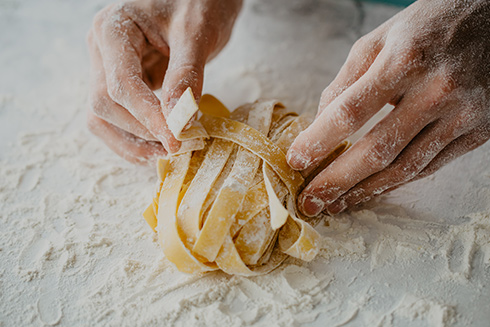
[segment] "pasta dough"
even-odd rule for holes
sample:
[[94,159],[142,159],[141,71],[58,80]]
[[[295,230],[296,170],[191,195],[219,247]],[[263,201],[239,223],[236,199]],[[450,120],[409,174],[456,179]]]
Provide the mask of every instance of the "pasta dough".
[[[169,125],[177,138],[185,142],[199,140],[203,145],[199,148],[191,147],[167,158],[158,160],[157,170],[159,178],[154,199],[143,215],[150,226],[158,235],[164,254],[179,270],[189,273],[199,273],[220,269],[229,274],[249,276],[266,273],[277,267],[288,255],[307,261],[313,260],[319,250],[321,237],[312,226],[319,220],[303,217],[296,209],[295,203],[297,194],[303,186],[305,179],[300,173],[290,168],[287,163],[285,154],[297,135],[309,125],[311,119],[287,111],[279,101],[260,101],[242,106],[230,113],[216,98],[204,94],[198,107],[189,88],[171,113]],[[345,141],[330,156],[330,161],[347,149],[348,145]],[[189,119],[195,115],[199,108],[202,117],[185,129]]]

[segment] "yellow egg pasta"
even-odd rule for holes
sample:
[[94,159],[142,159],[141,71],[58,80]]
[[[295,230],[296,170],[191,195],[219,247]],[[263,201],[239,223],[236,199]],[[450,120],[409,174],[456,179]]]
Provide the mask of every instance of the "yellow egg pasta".
[[[275,100],[261,101],[244,105],[231,112],[215,98],[204,94],[199,105],[200,118],[184,130],[188,119],[195,116],[197,105],[190,91],[185,93],[176,110],[172,111],[172,126],[181,141],[201,142],[200,146],[182,150],[177,154],[158,160],[157,167],[158,177],[157,190],[153,201],[143,214],[150,227],[157,232],[165,256],[180,270],[187,273],[200,273],[219,269],[229,274],[249,276],[266,273],[278,267],[289,255],[310,262],[320,249],[321,235],[311,226],[319,220],[302,216],[296,209],[296,198],[306,179],[298,172],[288,166],[285,154],[297,135],[311,123],[311,119],[286,110],[282,104]],[[345,142],[332,152],[331,158],[339,156],[349,145]],[[180,110],[183,117],[177,116]]]

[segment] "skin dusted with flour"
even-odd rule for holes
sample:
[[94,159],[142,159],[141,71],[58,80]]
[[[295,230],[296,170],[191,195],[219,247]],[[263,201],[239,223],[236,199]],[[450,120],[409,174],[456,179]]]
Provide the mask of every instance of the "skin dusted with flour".
[[[137,163],[145,163],[165,154],[178,152],[181,143],[173,136],[166,123],[167,118],[183,92],[190,87],[196,98],[200,98],[202,88],[204,65],[222,49],[229,39],[234,21],[241,6],[241,0],[223,1],[207,0],[170,1],[147,0],[143,1],[127,1],[107,6],[96,15],[87,39],[91,60],[91,74],[90,107],[87,113],[89,129],[100,138],[114,151],[127,160]],[[160,100],[152,91],[162,88]]]
[[451,160],[485,143],[490,137],[490,41],[490,3],[486,1],[435,1],[419,0],[356,42],[343,66],[335,79],[323,92],[315,122],[297,138],[288,153],[288,160],[292,167],[299,170],[307,169],[326,156],[336,144],[355,132],[386,104],[394,105],[392,112],[376,125],[347,152],[319,174],[305,189],[299,199],[299,206],[304,213],[313,216],[326,209],[331,213],[336,213],[406,183],[429,175]]
[[[326,208],[331,213],[336,213],[410,181],[429,175],[451,160],[483,144],[490,137],[488,100],[489,22],[489,5],[487,1],[439,0],[420,0],[357,41],[335,80],[326,88],[320,101],[318,117],[314,124],[296,140],[288,155],[290,165],[298,170],[309,169],[324,158],[342,140],[356,131],[385,104],[395,105],[395,109],[347,152],[314,179],[299,198],[299,206],[307,215],[315,215]],[[190,86],[199,99],[204,64],[220,50],[228,38],[235,18],[240,6],[240,2],[192,1],[167,2],[147,1],[109,6],[96,16],[93,29],[88,38],[92,58],[93,76],[91,103],[93,110],[88,112],[90,129],[120,155],[131,161],[145,162],[168,151],[175,152],[180,145],[166,127],[165,118],[185,87]],[[158,88],[165,76],[163,87],[163,117],[160,111],[160,102],[148,89]],[[182,31],[196,31],[196,42],[186,42],[194,38],[184,38]],[[183,61],[170,54],[172,48],[182,55]],[[158,36],[152,29],[156,26],[163,26]],[[147,37],[151,46],[144,45],[141,34]],[[141,102],[133,100],[142,94],[147,98]],[[190,23],[188,17],[197,18]]]

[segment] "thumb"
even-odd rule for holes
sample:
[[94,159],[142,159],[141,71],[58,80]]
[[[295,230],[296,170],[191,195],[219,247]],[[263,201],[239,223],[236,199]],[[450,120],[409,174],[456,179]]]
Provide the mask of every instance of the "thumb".
[[162,97],[161,101],[163,114],[167,118],[177,102],[186,89],[190,87],[197,102],[199,102],[202,90],[204,74],[204,66],[206,61],[202,47],[193,40],[189,38],[185,40],[178,40],[176,44],[170,49],[170,56],[168,68],[166,72],[162,88]]

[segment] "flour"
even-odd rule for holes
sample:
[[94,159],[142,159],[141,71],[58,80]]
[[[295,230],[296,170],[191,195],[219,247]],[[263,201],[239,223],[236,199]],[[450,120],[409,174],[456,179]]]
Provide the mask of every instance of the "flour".
[[[0,277],[0,326],[50,325],[65,326],[146,326],[150,325],[181,326],[487,326],[490,317],[486,310],[490,296],[490,197],[489,144],[462,158],[432,177],[409,185],[353,211],[326,220],[317,227],[325,237],[319,257],[309,264],[290,259],[269,275],[250,278],[232,277],[220,273],[192,276],[179,273],[162,255],[155,236],[140,215],[151,196],[155,175],[153,167],[136,167],[123,161],[87,132],[85,125],[88,65],[84,37],[93,16],[107,1],[97,0],[73,3],[25,0],[0,3],[0,59],[2,74],[0,80]],[[259,97],[276,97],[296,111],[314,111],[322,89],[332,80],[358,34],[375,27],[399,9],[377,5],[365,5],[364,24],[359,24],[359,11],[352,1],[247,1],[229,46],[207,69],[205,90],[216,95],[231,107]]]

